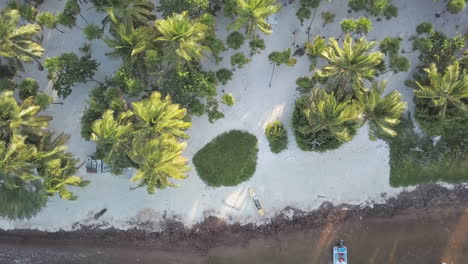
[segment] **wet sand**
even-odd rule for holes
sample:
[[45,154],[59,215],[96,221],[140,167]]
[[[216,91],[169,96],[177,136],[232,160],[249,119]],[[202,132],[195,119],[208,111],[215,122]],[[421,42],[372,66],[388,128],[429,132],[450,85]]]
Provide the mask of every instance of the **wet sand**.
[[291,263],[295,264],[330,263],[331,248],[339,237],[347,242],[350,253],[350,263],[361,264],[420,264],[445,262],[451,264],[468,263],[468,203],[457,203],[456,205],[417,209],[407,209],[391,217],[369,217],[353,216],[341,223],[329,222],[320,227],[285,230],[272,234],[266,234],[247,239],[239,236],[236,243],[235,235],[227,234],[225,243],[202,251],[197,243],[187,242],[172,244],[163,244],[147,246],[142,242],[138,247],[132,242],[123,240],[102,242],[83,240],[59,240],[45,237],[33,238],[9,235],[1,235],[0,240],[0,263],[41,264],[83,264],[87,263],[100,264],[114,263],[119,264],[141,263],[156,264],[234,264],[241,263],[270,264]]

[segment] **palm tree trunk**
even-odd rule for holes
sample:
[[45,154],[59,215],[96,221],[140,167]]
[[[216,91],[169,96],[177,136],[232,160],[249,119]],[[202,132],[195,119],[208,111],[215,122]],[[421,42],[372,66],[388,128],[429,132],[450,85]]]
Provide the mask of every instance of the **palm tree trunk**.
[[270,79],[269,86],[271,88],[272,81],[273,77],[276,64],[277,63],[273,63],[273,67]]
[[41,62],[36,58],[32,57],[34,61],[38,64],[38,68],[41,72],[42,70],[43,72],[44,68]]
[[343,30],[342,32],[337,39],[338,40],[343,36],[344,32]]
[[89,24],[87,20],[80,14],[82,13],[79,13],[79,16],[84,20],[87,25]]
[[444,105],[442,112],[442,119],[445,119],[447,108],[447,101]]
[[307,29],[307,37],[309,43],[310,40],[310,30],[316,15],[318,8],[319,7],[315,8],[314,13],[312,17],[311,21]]
[[448,11],[446,8],[446,10],[440,13],[436,13],[435,16],[438,18],[443,14],[447,12]]

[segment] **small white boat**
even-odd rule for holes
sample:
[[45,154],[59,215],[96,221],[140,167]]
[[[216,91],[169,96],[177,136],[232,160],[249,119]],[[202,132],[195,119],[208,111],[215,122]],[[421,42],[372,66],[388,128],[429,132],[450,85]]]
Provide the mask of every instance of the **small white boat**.
[[254,188],[249,188],[249,192],[250,196],[252,199],[254,203],[256,209],[258,213],[262,216],[264,216],[265,213],[263,208],[262,207],[256,194]]

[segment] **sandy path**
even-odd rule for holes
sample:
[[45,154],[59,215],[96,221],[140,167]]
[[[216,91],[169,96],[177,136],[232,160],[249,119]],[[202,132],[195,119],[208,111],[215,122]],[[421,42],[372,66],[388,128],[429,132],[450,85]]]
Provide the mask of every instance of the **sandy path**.
[[[258,136],[260,149],[257,170],[250,180],[236,187],[224,188],[210,188],[204,184],[193,169],[188,179],[182,182],[180,188],[162,190],[154,195],[148,195],[145,189],[129,191],[131,171],[121,176],[106,174],[86,174],[83,167],[79,174],[92,182],[85,188],[73,190],[80,198],[76,201],[64,201],[54,197],[43,211],[29,221],[14,221],[0,220],[0,229],[30,228],[52,231],[61,229],[71,230],[76,224],[110,226],[124,229],[143,225],[156,231],[163,216],[174,217],[187,225],[193,225],[208,215],[214,215],[231,222],[265,222],[286,206],[293,206],[302,210],[312,210],[327,200],[337,204],[345,202],[350,204],[379,203],[401,191],[389,186],[388,146],[382,141],[373,142],[368,139],[367,128],[363,127],[353,141],[336,150],[322,154],[299,151],[294,141],[290,123],[290,119],[297,93],[294,84],[297,77],[307,75],[309,64],[306,56],[300,58],[296,66],[291,68],[284,66],[278,67],[271,88],[267,85],[272,68],[266,57],[272,51],[292,47],[294,30],[298,31],[296,42],[303,43],[308,22],[301,28],[295,16],[297,4],[287,6],[278,14],[279,24],[273,26],[274,34],[264,37],[268,49],[261,54],[254,56],[253,61],[243,69],[235,72],[233,81],[218,88],[236,96],[236,105],[230,108],[223,106],[225,118],[213,124],[209,124],[206,117],[194,117],[187,149],[185,155],[190,158],[202,147],[214,137],[230,129],[244,129]],[[435,28],[451,35],[467,30],[467,12],[457,15],[445,15],[437,21],[433,13],[443,9],[443,1],[437,3],[427,0],[394,0],[400,13],[397,19],[383,22],[375,22],[374,30],[368,35],[368,39],[381,39],[385,36],[400,36],[406,39],[403,44],[405,49],[410,50],[408,39],[414,32],[416,25],[424,21],[434,22]],[[50,128],[71,134],[69,149],[83,161],[94,152],[94,143],[84,141],[80,135],[80,118],[93,83],[77,85],[62,106],[53,104],[47,112],[55,117]],[[346,16],[357,17],[363,14],[348,14],[346,1],[333,1],[333,3],[322,3],[312,29],[313,35],[336,36],[340,34],[339,21]],[[84,42],[84,34],[75,28],[63,34],[55,31],[46,31],[44,42],[47,56],[55,56],[64,52],[76,51]],[[287,150],[278,155],[271,153],[263,133],[265,124],[276,119],[283,121],[288,129],[290,143]],[[102,80],[117,69],[119,62],[104,56],[108,49],[102,41],[93,41],[93,55],[101,64],[96,79]],[[410,72],[397,74],[387,73],[384,77],[389,79],[388,91],[397,90],[403,93],[411,106],[412,92],[402,84],[410,76]],[[248,186],[254,186],[268,215],[266,219],[259,219],[245,191]],[[46,77],[46,72],[38,72],[36,65],[30,65],[23,76],[37,78],[44,90],[50,93],[50,84]],[[322,29],[319,13],[323,11],[336,12],[335,22]],[[82,13],[90,21],[100,24],[103,16],[84,6]],[[42,10],[61,10],[64,1],[47,1],[41,6]],[[209,61],[204,62],[209,69],[227,67],[232,50],[223,54],[224,61],[216,66]],[[221,39],[228,35],[224,27],[230,23],[230,19],[219,17],[218,29]],[[236,199],[242,204],[240,210],[232,209],[222,202],[227,198]],[[97,221],[91,216],[107,207],[107,212]],[[417,53],[411,53],[412,69],[416,66]],[[84,26],[84,22],[78,17],[79,26]],[[242,50],[247,53],[248,47],[247,42]]]

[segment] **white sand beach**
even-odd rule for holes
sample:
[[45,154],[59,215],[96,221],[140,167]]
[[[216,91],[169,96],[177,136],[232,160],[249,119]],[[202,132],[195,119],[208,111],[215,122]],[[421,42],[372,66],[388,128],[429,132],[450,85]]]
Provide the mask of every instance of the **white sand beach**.
[[[268,86],[272,67],[267,58],[269,53],[291,47],[294,51],[292,31],[296,31],[296,43],[302,44],[307,40],[306,30],[310,20],[306,20],[302,28],[295,14],[300,1],[286,5],[277,15],[278,24],[273,26],[273,35],[263,36],[267,49],[259,55],[254,55],[252,61],[242,69],[234,72],[233,80],[226,85],[218,86],[218,95],[223,90],[234,95],[237,103],[231,107],[222,105],[221,109],[226,116],[211,125],[205,116],[192,118],[192,127],[188,132],[190,138],[184,155],[191,159],[197,151],[216,136],[231,129],[243,129],[257,136],[259,140],[259,149],[256,172],[251,179],[235,187],[211,188],[200,179],[191,163],[192,170],[186,180],[179,182],[180,187],[160,190],[155,195],[148,195],[145,188],[130,190],[132,170],[118,176],[107,173],[88,174],[83,165],[77,174],[92,182],[86,188],[71,188],[79,198],[74,201],[66,201],[56,197],[50,198],[46,208],[29,221],[10,221],[0,218],[0,228],[7,229],[71,230],[81,224],[124,229],[143,226],[157,231],[162,218],[174,218],[189,226],[211,215],[224,218],[227,222],[260,223],[267,221],[288,206],[303,210],[314,210],[324,202],[358,204],[382,203],[387,198],[398,194],[404,188],[392,188],[389,184],[389,149],[384,141],[369,141],[367,126],[362,127],[354,139],[340,148],[326,153],[304,152],[298,149],[291,126],[291,117],[298,94],[294,81],[299,77],[311,74],[307,56],[300,57],[295,67],[279,66],[275,71],[272,86]],[[403,37],[402,48],[407,51],[411,50],[410,37],[415,34],[415,27],[423,21],[433,22],[435,29],[450,35],[468,32],[468,11],[455,15],[445,14],[439,19],[433,14],[445,10],[444,0],[436,4],[431,0],[392,0],[399,10],[398,18],[378,22],[375,17],[371,17],[374,29],[366,36],[370,40],[382,40],[385,36]],[[50,126],[51,130],[70,134],[69,150],[83,161],[95,151],[95,144],[84,140],[80,135],[80,118],[93,83],[75,85],[71,95],[60,105],[51,105],[45,113],[54,117]],[[347,0],[335,0],[330,3],[323,0],[311,29],[311,39],[317,35],[338,37],[341,32],[339,23],[343,18],[364,16],[364,12],[348,14]],[[54,30],[45,30],[43,44],[47,58],[67,52],[76,52],[85,42],[85,36],[79,28],[65,29],[64,34]],[[418,61],[418,53],[404,54],[412,63],[410,72],[397,73],[389,72],[380,77],[388,80],[387,92],[397,90],[403,94],[410,111],[414,111],[412,100],[412,91],[402,83],[411,76]],[[288,149],[279,154],[271,153],[263,131],[266,123],[277,119],[284,123],[288,131],[289,142]],[[101,39],[92,42],[92,55],[101,63],[95,79],[102,80],[118,69],[120,61],[111,59],[104,54],[110,50]],[[40,84],[43,91],[52,94],[51,84],[47,78],[47,71],[38,71],[36,64],[27,65],[22,76],[35,78]],[[235,51],[229,50],[220,55],[225,59],[217,65],[211,60],[205,59],[204,65],[206,69],[230,68],[229,58]],[[254,187],[266,213],[265,218],[258,215],[247,192],[247,187]],[[217,26],[219,38],[224,40],[228,34],[226,27],[232,20],[219,13]],[[104,14],[97,14],[92,8],[82,7],[82,15],[89,21],[100,25]],[[65,1],[49,0],[40,6],[41,10],[54,12],[62,9]],[[323,27],[320,15],[325,10],[336,14],[335,22]],[[93,216],[104,208],[108,211],[96,221]],[[239,205],[239,210],[226,205],[226,201]],[[243,53],[249,54],[247,40],[242,49]],[[78,24],[83,27],[86,23],[78,17]],[[61,102],[55,95],[55,101]]]

